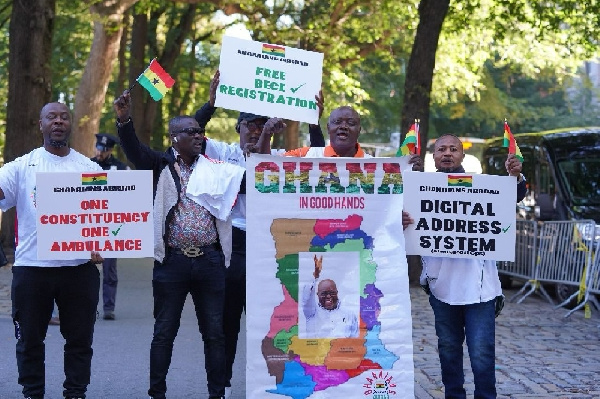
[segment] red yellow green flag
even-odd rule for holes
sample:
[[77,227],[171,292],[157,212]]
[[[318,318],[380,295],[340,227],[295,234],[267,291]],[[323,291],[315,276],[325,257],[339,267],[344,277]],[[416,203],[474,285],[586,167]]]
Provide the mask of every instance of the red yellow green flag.
[[264,43],[266,44],[262,44],[262,53],[281,57],[285,57],[285,47],[274,45],[268,44]]
[[472,181],[473,179],[471,175],[454,175],[448,174],[447,176],[448,186],[453,186],[472,187]]
[[161,100],[169,89],[172,87],[175,81],[162,67],[157,61],[156,59],[153,59],[145,71],[136,80],[149,92],[151,97],[156,101]]
[[420,154],[420,146],[419,127],[419,123],[415,121],[412,125],[406,135],[404,140],[402,144],[398,150],[396,156],[403,156],[411,154]]
[[504,123],[504,134],[503,147],[508,147],[508,153],[513,154],[523,163],[523,158],[520,150],[514,137],[506,120]]
[[82,183],[82,185],[106,185],[107,183],[107,173],[82,173],[81,177]]

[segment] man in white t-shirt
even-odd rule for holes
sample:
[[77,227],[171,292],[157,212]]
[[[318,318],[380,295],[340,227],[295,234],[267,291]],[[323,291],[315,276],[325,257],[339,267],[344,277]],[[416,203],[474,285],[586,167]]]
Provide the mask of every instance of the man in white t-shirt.
[[13,269],[12,290],[12,315],[15,328],[17,365],[19,374],[18,382],[23,386],[23,394],[25,398],[39,399],[45,396],[45,362],[44,341],[54,302],[58,305],[61,321],[60,330],[66,342],[64,352],[64,365],[65,377],[63,394],[65,398],[84,398],[91,376],[92,343],[99,293],[99,272],[95,264],[103,261],[102,257],[96,252],[91,252],[91,259],[51,260],[38,260],[37,255],[36,206],[36,172],[102,171],[100,166],[68,146],[68,140],[71,134],[71,114],[65,103],[47,103],[41,110],[39,125],[43,138],[43,146],[8,163],[0,169],[0,208],[4,211],[16,206],[18,218],[18,238]]

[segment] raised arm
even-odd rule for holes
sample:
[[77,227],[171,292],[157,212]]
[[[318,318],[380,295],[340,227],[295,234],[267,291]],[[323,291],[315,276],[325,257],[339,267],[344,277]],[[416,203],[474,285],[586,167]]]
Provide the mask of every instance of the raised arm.
[[527,190],[526,182],[522,173],[522,164],[520,160],[513,154],[509,154],[505,163],[506,169],[509,175],[517,177],[517,202],[522,201],[526,194]]
[[201,108],[197,110],[195,114],[195,118],[198,123],[201,127],[205,127],[208,123],[212,117],[216,109],[214,105],[216,100],[216,94],[217,90],[220,80],[220,72],[221,71],[217,70],[214,75],[212,79],[210,84],[209,95],[209,101],[204,104]]
[[120,145],[128,160],[133,163],[136,169],[145,170],[153,170],[159,157],[156,152],[151,149],[146,145],[142,144],[136,134],[130,114],[130,106],[131,98],[129,90],[125,90],[122,95],[117,98],[113,103],[113,107],[115,111],[117,119],[117,130],[120,141]]
[[[310,144],[311,147],[325,147],[325,141],[322,130],[319,124],[309,124],[309,128]],[[320,90],[317,96],[315,94],[315,98],[319,112],[318,115],[319,121],[321,118],[323,113],[324,107],[324,102],[322,90]]]

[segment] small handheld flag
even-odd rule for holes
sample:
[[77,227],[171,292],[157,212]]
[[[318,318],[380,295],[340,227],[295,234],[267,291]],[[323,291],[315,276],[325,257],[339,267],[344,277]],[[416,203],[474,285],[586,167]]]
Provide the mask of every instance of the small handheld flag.
[[161,100],[169,89],[172,87],[175,81],[162,67],[157,61],[156,59],[153,59],[145,71],[136,79],[149,93],[152,98],[156,101]]
[[420,148],[419,125],[419,120],[415,120],[415,121],[408,131],[402,144],[398,150],[396,156],[402,156],[412,154],[416,154],[420,155]]
[[508,147],[508,153],[513,154],[523,163],[523,157],[514,137],[506,120],[505,119],[504,126],[504,134],[503,147]]

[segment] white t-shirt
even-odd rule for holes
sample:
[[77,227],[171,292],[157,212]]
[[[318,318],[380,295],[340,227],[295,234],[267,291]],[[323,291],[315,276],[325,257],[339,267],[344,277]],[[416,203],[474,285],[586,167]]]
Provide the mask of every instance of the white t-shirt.
[[[206,143],[205,155],[211,158],[237,165],[246,168],[246,160],[239,143],[235,143],[229,144],[209,139],[207,139]],[[246,194],[238,194],[236,202],[231,213],[232,221],[233,226],[242,230],[246,230]],[[278,154],[280,151],[275,149],[271,151],[272,156]]]
[[71,149],[68,155],[63,157],[57,156],[40,147],[23,156],[16,159],[0,168],[0,188],[4,192],[5,198],[0,201],[0,208],[4,211],[16,206],[18,225],[18,244],[16,248],[14,266],[44,266],[48,267],[65,266],[75,266],[89,261],[89,259],[52,260],[37,260],[36,203],[36,172],[71,172],[102,171],[101,167],[87,157]]
[[492,260],[487,260],[464,258],[455,258],[422,256],[422,262],[423,268],[420,280],[421,285],[428,283],[432,294],[439,300],[450,305],[462,305],[487,302],[502,294],[496,262]]

